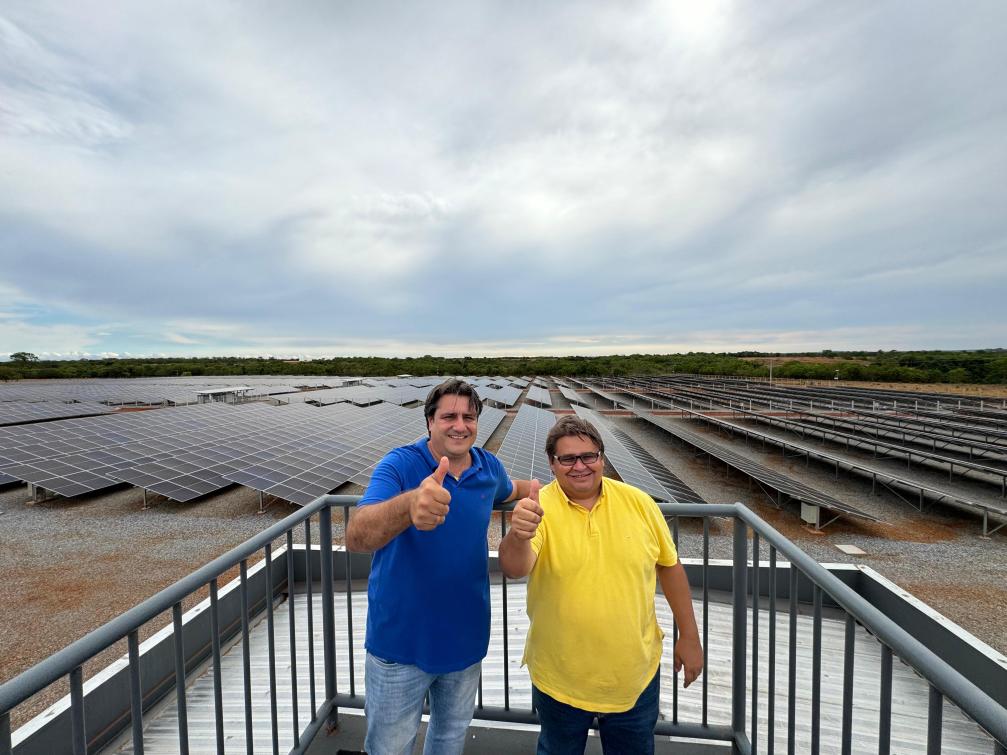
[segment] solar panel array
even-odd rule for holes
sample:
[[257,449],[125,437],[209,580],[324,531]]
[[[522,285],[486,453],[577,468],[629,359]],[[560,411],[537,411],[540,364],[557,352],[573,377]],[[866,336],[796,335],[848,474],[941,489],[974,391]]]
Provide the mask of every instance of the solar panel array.
[[878,518],[858,508],[840,501],[799,481],[768,468],[723,446],[682,428],[668,418],[637,410],[636,414],[689,444],[741,471],[750,477],[794,499],[817,505],[830,510],[844,513],[873,521],[880,521]]
[[88,401],[116,405],[154,405],[166,403],[187,404],[197,402],[197,391],[235,387],[237,381],[251,388],[250,395],[267,395],[299,390],[305,387],[342,385],[345,379],[340,377],[296,376],[271,377],[253,376],[230,377],[102,379],[21,381],[0,384],[0,402],[15,401]]
[[530,401],[544,407],[552,407],[552,402],[548,390],[535,384],[530,387],[526,395],[526,401]]
[[[392,447],[412,442],[426,433],[422,408],[408,410],[390,403],[367,409],[346,403],[320,409],[303,405],[277,407],[261,404],[228,405],[208,404],[30,426],[0,430],[0,484],[20,480],[68,497],[92,492],[126,482],[177,501],[189,501],[237,482],[295,503],[304,504],[368,470]],[[477,444],[483,444],[503,420],[506,412],[487,407],[481,416]]]
[[256,412],[271,409],[258,403],[235,407],[219,404],[206,404],[169,409],[66,420],[0,429],[0,472],[68,497],[103,489],[119,483],[110,472],[180,453],[191,447],[196,433],[204,432],[222,441],[234,433],[234,424]]
[[11,401],[0,402],[0,426],[4,426],[55,419],[60,419],[95,415],[108,413],[114,410],[107,406],[96,402],[72,402],[40,401],[33,402]]
[[580,407],[575,407],[576,414],[594,425],[601,435],[605,446],[605,457],[623,481],[645,491],[656,500],[669,502],[686,503],[704,502],[702,498],[685,483],[667,469],[627,434],[594,411]]
[[557,419],[552,412],[523,404],[515,417],[501,446],[496,455],[500,458],[511,477],[517,479],[537,479],[544,483],[552,481],[553,475],[545,454],[545,437]]

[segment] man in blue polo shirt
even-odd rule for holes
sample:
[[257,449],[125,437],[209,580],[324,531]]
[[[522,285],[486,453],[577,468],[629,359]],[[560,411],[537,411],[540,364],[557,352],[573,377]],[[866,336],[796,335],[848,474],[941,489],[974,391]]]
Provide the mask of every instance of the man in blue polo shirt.
[[528,496],[529,481],[511,481],[497,457],[474,446],[482,404],[471,384],[451,378],[432,390],[426,399],[425,412],[429,438],[390,451],[376,467],[369,485],[346,528],[346,545],[352,551],[374,551],[368,589],[366,684],[367,752],[371,755],[411,754],[421,716],[424,697],[429,691],[431,714],[424,747],[426,755],[461,754],[473,713],[481,662],[488,648],[490,618],[487,533],[492,505]]

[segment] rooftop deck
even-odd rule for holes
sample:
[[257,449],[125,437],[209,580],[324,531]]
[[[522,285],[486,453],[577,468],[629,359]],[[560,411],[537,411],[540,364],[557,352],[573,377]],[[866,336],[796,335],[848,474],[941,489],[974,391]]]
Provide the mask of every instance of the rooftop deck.
[[[878,714],[876,701],[880,683],[881,645],[861,627],[857,627],[855,644],[853,753],[877,753]],[[893,669],[892,752],[925,752],[929,685],[900,662]],[[841,753],[841,714],[845,621],[837,618],[822,618],[822,754]],[[731,604],[715,601],[709,603],[709,722],[729,726],[731,718]],[[528,624],[525,612],[525,584],[511,581],[507,586],[509,704],[512,709],[531,711],[531,683],[526,669],[520,666]],[[254,751],[271,751],[271,735],[268,629],[264,615],[253,627],[250,644]],[[280,751],[287,752],[294,746],[290,666],[288,626],[291,604],[288,599],[275,608],[276,697]],[[212,668],[208,665],[191,682],[186,695],[190,753],[216,753]],[[494,620],[489,653],[483,664],[482,698],[485,705],[504,707],[503,588],[498,581],[491,590]],[[144,719],[144,752],[150,755],[173,755],[179,751],[177,705],[172,697]],[[992,741],[951,704],[945,702],[943,744],[947,752],[982,755],[992,753]],[[801,720],[811,719],[812,616],[800,614],[798,623],[796,714]],[[352,594],[354,620],[353,657],[355,692],[362,700],[365,693],[363,644],[367,601],[365,585]],[[223,696],[225,740],[228,751],[245,752],[244,701],[239,694]],[[242,647],[236,641],[222,655],[221,672],[224,689],[241,690],[243,680]],[[672,720],[675,678],[669,638],[662,664],[661,719]],[[702,688],[698,682],[688,690],[678,689],[678,717],[684,721],[700,721]],[[787,751],[787,689],[781,684],[776,693],[774,737],[777,751]],[[347,634],[340,634],[336,640],[337,674],[341,688],[349,688],[351,649]],[[768,678],[769,610],[760,613],[760,679]],[[298,681],[298,722],[311,720],[310,678],[302,673]],[[322,658],[322,602],[316,586],[312,600],[315,658]],[[307,627],[307,596],[303,591],[294,595],[295,627]],[[655,598],[659,623],[670,638],[673,617],[660,594]],[[346,596],[338,595],[335,603],[337,627],[347,626]],[[308,669],[308,643],[301,641],[296,651],[297,668]],[[786,612],[778,613],[777,635],[784,638],[790,630]],[[809,732],[803,731],[796,739],[798,753],[811,751]],[[788,657],[778,657],[777,679],[788,678]],[[105,751],[133,755],[132,742],[107,747]],[[333,740],[343,747],[363,748],[351,735]],[[325,690],[321,666],[316,668],[315,690]],[[765,689],[760,691],[760,711],[769,711]],[[760,717],[759,731],[768,732],[768,716]],[[497,737],[506,742],[508,728],[498,728]],[[702,616],[702,602],[695,601],[696,616]],[[759,750],[767,751],[764,735]]]
[[[331,507],[352,505],[354,498],[329,495],[316,501],[16,678],[0,686],[0,755],[136,751],[142,741],[144,753],[245,751],[249,738],[255,751],[327,752],[362,748],[360,715],[328,737],[324,724],[364,706],[363,639],[366,610],[365,557],[332,549]],[[663,504],[669,516],[733,518],[733,560],[714,563],[707,557],[690,564],[695,606],[707,654],[706,674],[688,690],[682,690],[671,666],[671,640],[666,640],[662,665],[661,714],[655,736],[661,752],[671,736],[684,737],[674,751],[751,753],[792,751],[818,753],[1006,753],[986,732],[1007,742],[1006,666],[940,616],[878,600],[878,585],[863,587],[871,599],[807,556],[741,505]],[[527,626],[524,583],[497,580],[492,587],[493,626],[476,713],[481,729],[492,729],[468,749],[473,752],[525,751],[534,737],[530,679],[520,665]],[[69,676],[71,695],[12,734],[9,711],[61,676]],[[85,683],[81,664],[125,636],[131,653]],[[311,514],[319,514],[320,547],[294,546],[291,528],[303,525],[309,543]],[[140,645],[136,629],[171,608],[173,623]],[[211,597],[183,616],[180,600],[209,582]],[[673,635],[672,618],[662,596],[655,595],[656,611],[666,634]],[[216,578],[238,563],[242,577],[218,589]],[[259,552],[265,558],[249,567],[249,558]]]

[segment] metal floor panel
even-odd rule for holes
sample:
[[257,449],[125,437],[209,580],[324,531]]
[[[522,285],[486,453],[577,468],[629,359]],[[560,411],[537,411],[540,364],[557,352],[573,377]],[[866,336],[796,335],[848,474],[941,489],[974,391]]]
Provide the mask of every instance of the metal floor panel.
[[[881,646],[860,626],[856,634],[853,727],[853,753],[876,753]],[[897,662],[893,666],[892,723],[892,753],[916,753],[926,751],[928,685],[908,667]],[[822,656],[821,753],[840,753],[841,711],[845,621],[822,618]],[[731,605],[709,603],[708,721],[712,724],[731,723]],[[515,710],[530,710],[531,686],[527,671],[520,666],[527,627],[524,583],[507,583],[509,705]],[[270,689],[266,619],[261,617],[252,628],[250,643],[254,751],[271,751]],[[239,641],[226,650],[221,660],[226,751],[245,752],[242,649]],[[289,602],[284,602],[275,609],[275,634],[279,750],[287,752],[293,745],[289,636]],[[796,750],[810,752],[812,639],[812,616],[799,614],[797,637]],[[187,696],[190,753],[215,753],[212,673],[207,669],[190,681]],[[491,589],[493,621],[489,654],[483,664],[482,699],[486,705],[504,706],[503,617],[501,586],[495,583]],[[943,716],[943,751],[989,755],[993,742],[956,708],[945,701]],[[786,751],[789,615],[782,609],[777,612],[775,739],[778,751]],[[145,718],[144,752],[154,755],[179,752],[175,698],[171,696]],[[310,718],[310,703],[305,595],[295,595],[296,661],[298,672],[298,725],[302,730]],[[769,615],[763,600],[759,632],[759,683],[758,732],[761,752],[765,750],[768,721],[767,703]],[[661,718],[673,718],[673,684],[670,610],[661,595],[656,600],[658,620],[668,636],[662,661]],[[340,694],[350,693],[346,594],[335,595],[337,676]],[[355,592],[352,599],[355,693],[364,693],[364,633],[366,610],[366,590]],[[316,589],[312,600],[317,701],[324,697],[321,600]],[[698,723],[701,719],[702,680],[678,693],[678,721]],[[746,721],[751,717],[751,654],[746,661],[748,684]],[[133,753],[132,744],[121,744],[110,752]],[[698,622],[702,623],[702,603],[694,602]],[[746,635],[751,649],[751,610]]]

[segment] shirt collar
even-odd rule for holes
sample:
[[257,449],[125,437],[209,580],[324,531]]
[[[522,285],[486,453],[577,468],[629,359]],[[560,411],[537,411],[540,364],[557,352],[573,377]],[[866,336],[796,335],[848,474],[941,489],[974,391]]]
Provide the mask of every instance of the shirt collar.
[[[434,458],[428,446],[429,436],[424,436],[417,441],[414,445],[418,447],[425,458],[432,474],[437,468],[439,464],[439,460]],[[482,470],[482,459],[481,455],[475,452],[475,445],[469,450],[470,460],[470,465],[463,473],[463,477],[470,469]]]
[[[608,480],[603,475],[601,489],[592,509],[592,511],[607,500]],[[585,509],[582,505],[569,498],[557,480],[556,484],[559,489],[562,496],[566,500],[567,504],[581,509]]]

